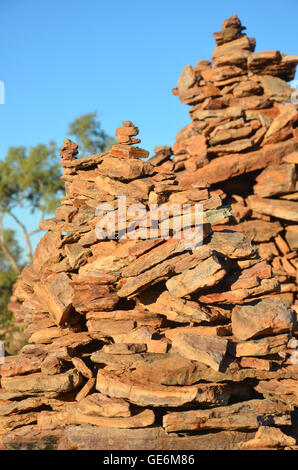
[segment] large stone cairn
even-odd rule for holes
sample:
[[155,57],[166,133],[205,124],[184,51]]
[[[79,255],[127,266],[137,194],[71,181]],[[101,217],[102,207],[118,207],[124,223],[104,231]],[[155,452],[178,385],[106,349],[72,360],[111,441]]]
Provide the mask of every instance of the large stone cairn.
[[[202,59],[192,68],[189,64],[183,69],[173,93],[178,96],[182,103],[191,106],[189,113],[192,121],[177,134],[173,148],[159,147],[153,160],[155,164],[175,172],[180,186],[187,191],[194,182],[206,179],[214,190],[221,191],[221,199],[232,207],[232,216],[222,220],[214,230],[232,229],[243,233],[257,245],[260,256],[271,264],[274,276],[281,282],[276,295],[298,312],[298,255],[298,192],[297,175],[298,153],[298,131],[297,92],[287,82],[294,79],[298,56],[286,55],[275,50],[254,53],[256,41],[242,32],[246,29],[235,14],[223,22],[221,32],[215,33],[216,47],[212,55],[212,62]],[[229,289],[217,290],[199,298],[201,302],[235,302],[248,297],[244,285],[242,292],[234,292]]]
[[[271,265],[260,257],[254,245],[242,232],[217,228],[220,222],[229,218],[230,208],[222,203],[226,196],[222,189],[211,186],[203,176],[189,182],[189,174],[183,179],[175,170],[176,161],[169,160],[172,151],[167,147],[156,148],[156,155],[147,161],[148,152],[136,146],[138,129],[128,120],[116,130],[118,143],[107,152],[78,159],[78,146],[66,138],[61,149],[61,156],[66,193],[54,218],[40,222],[40,228],[47,231],[35,250],[33,264],[24,269],[16,284],[10,307],[18,320],[27,325],[28,342],[16,356],[8,356],[0,369],[0,448],[7,449],[210,449],[295,448],[295,408],[298,404],[298,367],[296,353],[296,312],[275,295],[281,283],[273,276]],[[175,223],[180,213],[172,205],[188,204],[190,216],[198,203],[203,210],[202,243],[190,249]],[[97,228],[105,216],[98,208],[107,207],[121,219],[118,209],[120,196],[126,196],[127,222],[130,233],[134,229],[140,238],[126,238],[120,229],[113,239],[99,239]],[[130,210],[136,203],[149,210],[152,205],[172,206],[170,221],[162,216],[155,220],[155,236],[141,239],[142,229],[148,227],[147,213],[137,220]],[[169,223],[171,238],[163,238],[164,223]],[[224,293],[224,298],[214,302],[214,296]],[[190,217],[189,225],[193,230],[196,219]]]

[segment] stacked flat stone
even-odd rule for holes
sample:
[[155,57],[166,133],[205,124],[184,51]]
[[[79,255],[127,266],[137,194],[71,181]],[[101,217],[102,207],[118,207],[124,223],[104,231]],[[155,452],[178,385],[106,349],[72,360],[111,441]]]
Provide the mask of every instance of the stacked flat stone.
[[131,145],[136,144],[141,142],[141,140],[137,138],[133,137],[134,136],[138,135],[139,131],[138,127],[134,126],[134,124],[130,121],[122,121],[122,126],[121,126],[116,129],[116,133],[117,141],[120,144]]
[[[175,172],[180,186],[187,190],[195,183],[204,179],[211,185],[210,189],[220,191],[225,204],[232,205],[232,216],[213,226],[213,230],[232,229],[242,232],[257,245],[261,257],[271,264],[275,276],[281,283],[276,295],[298,312],[298,192],[297,175],[298,153],[298,131],[297,92],[287,82],[294,79],[298,56],[284,54],[277,51],[254,52],[256,41],[243,33],[244,28],[237,16],[233,16],[223,22],[222,31],[214,34],[216,47],[212,55],[212,62],[202,59],[192,68],[189,64],[183,69],[174,92],[184,104],[191,106],[189,113],[192,121],[177,134],[173,149],[173,156],[156,164]],[[221,293],[217,291],[208,296],[208,302],[226,302],[235,301],[231,292],[224,289]],[[246,299],[245,290],[241,299]]]
[[[295,447],[293,413],[298,402],[297,386],[298,366],[293,359],[296,349],[296,316],[294,311],[272,296],[279,283],[273,275],[271,266],[260,258],[251,242],[240,231],[212,231],[212,225],[229,216],[231,208],[222,205],[223,190],[214,189],[202,178],[185,188],[168,165],[155,166],[146,160],[149,152],[120,142],[107,152],[83,158],[77,158],[77,145],[66,139],[60,152],[66,191],[55,217],[41,222],[39,227],[47,231],[35,249],[33,265],[25,267],[15,287],[13,309],[27,326],[28,342],[16,356],[8,356],[0,369],[0,429],[2,449],[44,449],[239,449],[243,447]],[[138,203],[149,209],[152,203],[172,207],[169,221],[161,216],[155,225],[155,235],[148,238],[125,238],[119,229],[113,239],[99,239],[96,229],[104,216],[97,208],[104,202],[117,211],[120,196],[126,196],[127,209]],[[191,215],[197,203],[203,210],[201,242],[190,250],[174,222],[180,214],[172,206],[188,203]],[[233,294],[230,302],[217,304],[208,299],[212,292],[222,291],[224,287]],[[142,218],[128,218],[129,228],[141,229],[148,226],[147,214]],[[168,158],[169,148],[159,147],[154,161]],[[161,231],[166,220],[171,228],[171,238],[163,237]],[[190,218],[189,227],[195,228],[196,219]]]

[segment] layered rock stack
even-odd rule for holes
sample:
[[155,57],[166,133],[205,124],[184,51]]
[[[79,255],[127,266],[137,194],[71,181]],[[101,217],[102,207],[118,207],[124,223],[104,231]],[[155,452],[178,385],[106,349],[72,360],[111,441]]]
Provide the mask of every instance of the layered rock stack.
[[[167,165],[155,166],[145,160],[149,153],[136,146],[138,130],[129,120],[115,131],[119,142],[105,153],[77,159],[78,146],[69,140],[64,141],[61,154],[66,193],[54,218],[40,222],[40,227],[47,231],[35,250],[33,265],[25,268],[17,283],[14,295],[16,315],[28,324],[29,342],[16,356],[7,357],[1,368],[0,411],[1,449],[222,449],[295,447],[295,407],[298,403],[298,365],[296,359],[296,314],[277,298],[264,296],[272,294],[279,284],[267,262],[260,259],[252,243],[241,232],[224,230],[213,232],[212,225],[229,216],[230,208],[222,205],[223,191],[210,188],[205,179],[198,179],[186,189]],[[225,288],[230,302],[214,303],[211,296]],[[168,158],[169,149],[161,146],[155,160]],[[183,225],[177,223],[182,214],[188,217]],[[196,239],[190,239],[196,228]],[[160,212],[151,211],[158,205]]]
[[[297,92],[287,82],[294,79],[298,56],[288,56],[277,51],[255,52],[255,40],[243,33],[244,28],[237,16],[233,15],[223,23],[221,32],[215,33],[216,47],[212,55],[212,62],[202,59],[193,67],[187,65],[183,70],[178,81],[178,85],[173,91],[183,104],[191,106],[189,113],[192,121],[178,133],[173,148],[174,155],[162,158],[166,153],[157,148],[153,163],[176,172],[179,185],[186,190],[190,190],[192,184],[203,179],[208,181],[212,190],[221,191],[220,197],[234,209],[232,215],[213,230],[228,228],[242,232],[257,245],[261,257],[270,262],[275,276],[280,282],[279,297],[298,312],[298,255],[298,194],[297,175],[298,153],[298,131]],[[223,291],[220,296],[218,291],[208,297],[208,302],[229,302],[234,299],[229,292]],[[245,299],[247,295],[243,289],[243,295],[237,300]],[[172,149],[166,148],[169,155]]]

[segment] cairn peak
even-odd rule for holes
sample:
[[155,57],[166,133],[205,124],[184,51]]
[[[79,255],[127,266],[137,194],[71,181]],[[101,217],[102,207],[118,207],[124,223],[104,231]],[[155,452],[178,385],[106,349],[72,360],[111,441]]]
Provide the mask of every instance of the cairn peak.
[[132,122],[133,121],[122,121],[122,126],[121,126],[117,128],[115,133],[117,140],[118,144],[133,145],[141,142],[141,140],[137,138],[135,138],[139,133],[139,128],[135,126]]
[[223,44],[240,38],[245,35],[241,32],[247,28],[242,24],[236,13],[229,18],[225,19],[222,25],[222,28],[220,32],[215,32],[213,35],[216,41],[216,45],[219,46]]
[[62,160],[73,160],[74,158],[78,153],[78,145],[69,139],[64,139],[62,147],[61,146],[60,156]]
[[139,134],[139,128],[134,125],[132,121],[122,121],[122,126],[117,127],[115,133],[117,140],[117,144],[113,145],[109,151],[110,155],[121,158],[127,158],[140,159],[149,157],[149,152],[145,150],[138,147],[134,147],[132,146],[141,142],[141,140],[135,137]]

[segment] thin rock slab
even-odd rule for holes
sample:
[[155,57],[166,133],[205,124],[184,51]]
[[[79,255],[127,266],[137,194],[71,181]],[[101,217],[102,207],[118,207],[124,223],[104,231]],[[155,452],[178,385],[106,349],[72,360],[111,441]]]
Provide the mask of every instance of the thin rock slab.
[[86,324],[89,332],[97,332],[102,334],[102,336],[112,336],[115,334],[123,333],[128,333],[133,330],[136,326],[136,322],[132,320],[124,320],[114,321],[113,319],[109,320],[103,319],[98,320],[94,319],[89,319]]
[[268,426],[261,426],[256,433],[254,438],[241,444],[240,448],[243,450],[274,449],[288,446],[292,446],[296,445],[296,439],[283,433],[279,428]]
[[261,197],[267,197],[295,192],[295,187],[297,179],[297,176],[294,164],[283,164],[266,168],[260,173],[256,179],[257,184],[254,187],[254,194]]
[[178,298],[172,295],[168,291],[164,291],[159,295],[152,291],[152,297],[148,290],[139,296],[139,300],[143,307],[155,314],[160,314],[164,316],[169,320],[180,323],[194,322],[197,323],[208,322],[216,320],[220,317],[216,312],[212,312],[206,307],[196,302],[190,301],[182,298]]
[[215,255],[214,255],[199,263],[197,267],[188,270],[179,275],[170,278],[166,283],[167,289],[169,290],[170,294],[176,297],[182,297],[195,292],[200,289],[213,286],[222,280],[226,273],[218,259]]
[[[198,298],[198,301],[203,303],[210,304],[214,303],[231,304],[242,304],[244,299],[262,296],[260,295],[265,294],[271,294],[278,291],[280,285],[278,279],[272,277],[268,279],[261,279],[257,278],[258,285],[254,287],[234,289],[231,288],[235,286],[231,286],[230,285],[231,289],[223,292],[216,293],[216,292],[204,295],[200,295]],[[244,285],[244,275],[240,282]],[[250,278],[247,283],[249,286],[249,281],[254,279]]]
[[117,292],[119,297],[127,297],[129,298],[134,296],[145,289],[149,285],[151,285],[169,278],[170,273],[174,272],[176,264],[181,261],[187,257],[188,253],[185,253],[166,260],[150,269],[147,270],[136,277],[126,278],[126,282],[124,284]]
[[81,313],[86,312],[92,310],[104,310],[113,309],[117,302],[119,298],[111,290],[110,286],[106,286],[92,285],[91,283],[88,285],[75,285],[74,288],[73,305],[77,311]]
[[247,204],[249,208],[263,214],[272,216],[289,221],[298,222],[298,202],[282,200],[266,199],[258,196],[252,195],[247,198]]
[[0,436],[3,432],[7,433],[7,431],[13,430],[13,429],[32,424],[36,424],[37,423],[37,419],[38,413],[34,412],[30,412],[28,413],[20,414],[16,414],[5,416],[0,416]]
[[126,320],[133,320],[137,326],[147,326],[151,325],[157,328],[162,326],[163,320],[162,315],[154,314],[147,311],[141,308],[136,308],[133,310],[115,310],[107,312],[103,311],[99,312],[88,312],[86,315],[86,319],[90,321],[98,322],[99,328],[97,331],[100,331],[100,323],[104,320],[112,320],[116,322]]
[[185,333],[180,333],[175,335],[172,341],[172,345],[180,352],[180,354],[188,359],[201,362],[209,366],[218,372],[221,368],[223,360],[227,351],[228,344],[228,340],[221,337],[202,335],[197,335]]
[[10,402],[5,405],[0,405],[0,416],[9,416],[16,413],[21,413],[31,411],[39,408],[44,405],[48,405],[52,407],[59,407],[59,401],[54,400],[50,400],[43,397],[31,397],[23,400],[14,402]]
[[68,335],[57,338],[49,345],[48,350],[51,354],[56,354],[56,349],[63,348],[70,348],[74,349],[78,347],[82,347],[88,345],[92,340],[92,339],[91,335],[87,332],[80,332],[78,333],[69,333]]
[[293,123],[297,122],[298,116],[297,107],[293,104],[288,104],[285,108],[281,110],[281,113],[274,119],[265,136],[264,140],[264,144],[267,144],[279,142],[282,138],[283,132],[286,132],[287,137],[292,134],[291,130],[293,127]]
[[93,393],[79,402],[76,408],[79,412],[85,415],[94,416],[99,416],[109,418],[127,418],[131,416],[130,408],[129,403],[122,399],[117,398],[110,398],[106,396],[99,393]]
[[113,178],[126,181],[130,181],[144,176],[148,176],[152,175],[154,171],[154,167],[151,163],[140,160],[134,159],[121,159],[107,156],[102,162],[99,167],[99,174]]
[[293,379],[277,380],[273,379],[268,381],[260,381],[255,388],[255,390],[262,394],[266,398],[293,405],[296,407],[298,406],[298,381]]
[[104,417],[84,414],[76,410],[72,411],[70,420],[71,424],[91,424],[95,426],[102,426],[116,428],[122,428],[126,429],[141,428],[147,427],[153,425],[155,421],[155,415],[153,411],[149,409],[147,409],[132,416],[126,417]]
[[193,87],[196,81],[195,74],[191,66],[190,65],[186,65],[182,71],[178,80],[178,87],[179,93],[182,93],[188,89]]
[[32,334],[29,339],[29,343],[33,343],[50,344],[54,338],[56,338],[67,335],[71,332],[70,330],[66,328],[54,327],[48,327],[50,328],[45,328],[39,329]]
[[57,450],[60,442],[61,441],[65,431],[65,425],[57,426],[49,426],[39,427],[41,426],[27,424],[3,435],[0,439],[0,450]]
[[229,352],[236,357],[253,356],[265,356],[282,352],[287,348],[287,345],[291,335],[284,334],[280,334],[275,336],[270,336],[259,339],[252,339],[244,341],[238,341],[232,337],[230,339],[229,348]]
[[226,155],[222,157],[213,159],[210,163],[192,173],[191,175],[182,175],[179,179],[179,183],[183,189],[190,187],[191,184],[201,179],[206,179],[211,185],[246,173],[265,168],[271,165],[277,165],[281,163],[283,158],[288,154],[298,150],[298,142],[287,141],[276,144],[267,145],[266,148],[247,153],[231,155]]
[[293,329],[296,321],[296,315],[295,311],[287,307],[280,301],[273,297],[262,299],[262,300],[234,307],[232,314],[232,331],[235,336],[241,340],[245,340],[256,337],[271,335],[289,332]]
[[208,247],[213,250],[220,255],[221,254],[230,258],[243,258],[252,256],[254,254],[255,250],[249,238],[243,234],[238,232],[234,232],[230,230],[223,231],[217,231],[213,233],[210,241]]
[[36,273],[41,274],[47,268],[52,264],[57,263],[61,256],[60,250],[62,243],[62,237],[60,232],[49,231],[42,237],[36,248],[34,252],[33,259],[33,268]]
[[261,261],[248,268],[242,270],[241,274],[237,273],[232,275],[226,279],[226,283],[230,285],[232,291],[248,288],[255,288],[260,285],[261,281],[264,279],[268,279],[272,278],[272,269],[270,265],[265,261]]
[[230,405],[206,410],[194,410],[179,412],[170,412],[163,417],[163,426],[166,432],[199,431],[220,429],[237,430],[253,430],[258,428],[262,425],[267,425],[286,426],[291,425],[291,412],[293,408],[292,406],[268,400],[260,400],[256,399]]
[[79,402],[81,400],[88,396],[91,392],[93,392],[95,388],[96,380],[95,378],[90,378],[85,384],[82,388],[78,393],[75,398],[75,400]]
[[179,333],[184,333],[188,334],[214,336],[230,336],[232,332],[231,329],[231,325],[227,325],[207,326],[184,326],[168,329],[163,332],[166,337],[172,341],[175,336]]
[[72,360],[72,362],[74,366],[77,370],[80,373],[85,377],[88,379],[90,379],[93,377],[93,373],[92,372],[82,359],[78,357],[74,357]]
[[64,439],[61,442],[60,449],[64,450],[68,449],[79,450],[137,450],[177,450],[238,450],[240,445],[253,437],[254,433],[248,432],[228,431],[192,436],[188,436],[168,435],[162,428],[157,426],[141,429],[129,429],[125,430],[121,429],[82,425],[83,426],[67,426]]
[[19,375],[38,372],[40,371],[42,362],[44,358],[42,357],[30,357],[23,355],[18,355],[13,357],[9,357],[9,361],[5,362],[4,364],[0,365],[0,376],[5,377],[19,376]]
[[287,227],[286,228],[286,232],[285,237],[288,244],[291,250],[297,250],[298,252],[298,225],[291,225]]
[[[273,379],[286,379],[290,378],[294,380],[298,380],[298,366],[293,364],[283,365],[275,364],[274,370],[264,370],[253,368],[247,366],[242,368],[241,361],[231,356],[227,356],[223,364],[223,371],[217,371],[202,363],[197,361],[192,363],[196,366],[194,370],[190,368],[189,380],[189,384],[193,384],[199,381],[204,381],[216,383],[229,382],[242,382],[248,379],[268,380]],[[173,347],[170,354],[178,354]]]
[[134,329],[127,333],[120,333],[111,335],[115,343],[143,343],[147,344],[147,342],[152,340],[152,336],[156,331],[154,327],[148,326],[142,326],[144,327],[139,327]]
[[187,403],[193,402],[208,405],[214,404],[218,405],[227,403],[230,396],[230,389],[228,385],[224,384],[201,384],[192,386],[178,387],[159,386],[151,383],[131,380],[129,376],[119,376],[103,369],[98,371],[96,389],[100,392],[111,397],[125,399],[132,403],[140,406],[165,407],[172,407],[181,406]]
[[38,373],[23,376],[7,377],[1,379],[1,384],[7,391],[22,392],[25,394],[32,393],[47,392],[64,393],[72,390],[79,386],[81,382],[81,376],[74,368],[62,374],[50,375],[45,375]]
[[246,368],[251,368],[259,370],[269,371],[273,369],[274,361],[266,359],[251,357],[246,357],[242,358],[240,363],[241,367]]
[[228,229],[235,231],[243,232],[250,241],[257,242],[266,242],[276,236],[283,231],[283,228],[279,222],[277,221],[272,222],[263,220],[255,219],[250,220],[246,220],[235,225],[220,226],[214,227],[213,226],[214,230],[223,229],[223,228]]
[[41,365],[41,370],[42,374],[49,375],[58,374],[62,373],[65,368],[62,361],[58,358],[54,356],[48,356],[48,357],[44,359]]
[[63,160],[62,163],[63,168],[73,168],[77,170],[82,169],[86,169],[91,168],[96,165],[97,165],[102,162],[102,160],[109,154],[106,152],[102,153],[96,154],[86,157],[78,158],[76,158],[70,161],[67,161]]
[[117,354],[124,355],[133,355],[146,352],[147,348],[146,349],[146,344],[142,343],[113,343],[111,344],[107,344],[103,346],[101,350],[103,353],[110,354],[119,355]]
[[34,291],[45,308],[51,315],[57,325],[62,325],[66,323],[73,309],[72,301],[73,295],[73,290],[69,283],[70,279],[65,273],[54,273],[47,277],[46,282],[35,283]]
[[188,386],[198,382],[200,378],[197,372],[197,367],[196,363],[187,359],[176,353],[170,352],[166,354],[145,354],[136,358],[130,367],[132,380],[140,381],[162,385],[175,386]]
[[111,370],[128,369],[133,366],[133,365],[138,358],[142,358],[144,356],[141,354],[134,354],[130,355],[106,353],[100,350],[91,354],[91,361],[97,364],[109,366],[109,370]]
[[152,249],[147,253],[139,257],[122,270],[122,276],[125,277],[137,276],[143,272],[164,261],[170,257],[181,253],[185,251],[185,240],[176,240],[171,238],[164,243]]
[[7,391],[4,389],[0,389],[0,400],[1,402],[5,401],[22,400],[27,398],[25,397],[42,397],[44,394],[44,398],[55,399],[59,396],[59,392],[29,392]]
[[7,450],[117,450],[170,450],[238,450],[241,444],[254,437],[254,432],[225,431],[194,436],[182,436],[168,435],[162,428],[157,426],[140,429],[126,429],[89,425],[67,425],[48,425],[44,426],[28,425],[10,432],[3,436],[0,442],[0,449]]

